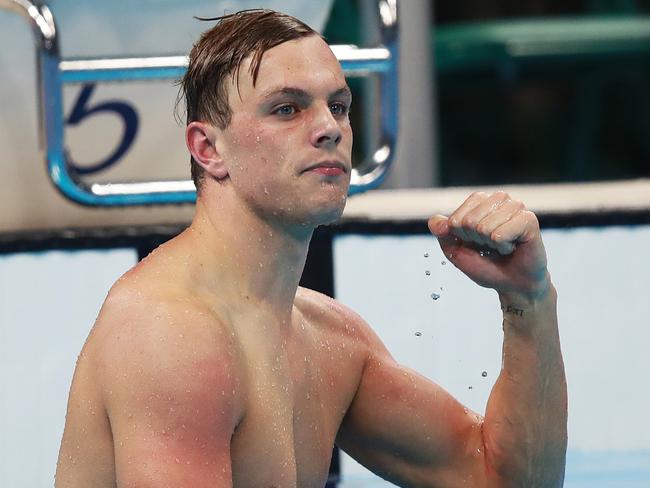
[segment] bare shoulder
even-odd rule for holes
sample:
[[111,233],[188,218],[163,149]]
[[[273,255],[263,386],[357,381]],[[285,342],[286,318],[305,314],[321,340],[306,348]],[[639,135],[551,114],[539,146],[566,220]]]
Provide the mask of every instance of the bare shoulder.
[[124,365],[134,362],[150,361],[151,365],[160,367],[178,365],[184,361],[199,362],[213,358],[219,361],[222,370],[235,361],[238,349],[229,325],[202,301],[181,287],[174,286],[166,280],[157,281],[148,274],[133,269],[117,282],[110,291],[102,308],[90,340],[95,341],[98,353],[114,363]]
[[375,355],[381,356],[389,354],[380,339],[366,320],[348,306],[326,295],[307,288],[299,287],[296,299],[296,306],[301,313],[315,325],[325,328],[331,332],[345,335],[356,343],[363,346],[370,357]]
[[[221,467],[230,465],[228,443],[234,429],[243,415],[239,349],[226,323],[201,302],[168,279],[157,279],[150,266],[140,266],[130,271],[111,288],[77,364],[71,390],[61,451],[63,461],[58,472],[60,486],[136,486],[152,486],[153,480],[184,486],[196,485],[188,479],[218,480],[227,474]],[[99,474],[97,467],[100,461],[107,465]],[[77,462],[71,465],[65,460],[74,455]],[[114,458],[114,466],[106,464],[108,458]]]
[[[197,395],[197,401],[208,390],[239,392],[240,350],[229,325],[202,301],[180,286],[176,286],[167,279],[157,279],[150,269],[136,267],[120,279],[109,292],[85,348],[88,358],[93,364],[97,383],[111,394],[105,396],[107,409],[130,402],[146,402],[148,398],[137,398],[137,392],[158,398]],[[240,403],[233,399],[233,407]]]
[[345,305],[335,299],[324,294],[304,287],[299,287],[296,297],[295,304],[299,311],[305,316],[318,322],[324,322],[331,327],[355,328],[360,333],[370,327],[361,316]]

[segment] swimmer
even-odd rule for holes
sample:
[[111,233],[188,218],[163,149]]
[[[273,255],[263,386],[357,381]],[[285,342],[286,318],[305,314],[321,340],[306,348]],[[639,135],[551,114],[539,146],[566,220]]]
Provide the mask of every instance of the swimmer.
[[[71,388],[55,483],[57,488],[209,488],[321,488],[326,484],[332,449],[335,444],[380,476],[402,487],[561,487],[563,482],[566,445],[566,390],[556,317],[556,301],[536,216],[505,193],[473,194],[448,217],[434,216],[428,221],[448,260],[479,285],[496,290],[503,313],[503,367],[493,389],[484,416],[470,411],[432,381],[396,362],[365,320],[335,300],[298,286],[314,227],[336,221],[343,211],[350,181],[352,136],[349,118],[351,95],[339,63],[322,37],[298,20],[272,11],[248,11],[225,17],[197,40],[181,87],[187,106],[186,141],[197,191],[196,212],[190,227],[149,255],[113,285],[79,357]],[[485,248],[494,250],[489,258],[479,253]]]

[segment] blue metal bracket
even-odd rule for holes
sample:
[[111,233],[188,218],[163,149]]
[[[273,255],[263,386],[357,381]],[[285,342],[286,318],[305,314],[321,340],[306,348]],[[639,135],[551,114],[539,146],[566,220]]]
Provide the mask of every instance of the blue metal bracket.
[[[193,181],[155,181],[108,183],[87,183],[71,165],[65,149],[63,102],[63,88],[64,84],[143,80],[179,79],[187,69],[187,58],[182,56],[106,59],[62,60],[59,51],[57,26],[52,12],[43,0],[0,0],[0,7],[17,12],[31,23],[36,40],[39,83],[40,131],[48,172],[56,188],[66,197],[80,204],[92,206],[124,206],[191,203],[197,199]],[[353,45],[331,45],[347,76],[378,76],[380,84],[378,107],[381,132],[377,147],[370,155],[352,169],[350,194],[358,193],[380,186],[394,158],[397,134],[398,82],[398,35],[397,0],[378,0],[377,5],[381,28],[381,42],[377,47],[363,48]]]

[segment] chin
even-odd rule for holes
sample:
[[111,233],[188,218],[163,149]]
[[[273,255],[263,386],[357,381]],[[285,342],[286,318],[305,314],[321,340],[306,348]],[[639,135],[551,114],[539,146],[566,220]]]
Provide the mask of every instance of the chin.
[[342,216],[345,206],[347,197],[343,196],[339,201],[329,201],[328,204],[319,208],[315,216],[315,226],[332,224],[338,221]]
[[295,212],[292,216],[287,215],[288,218],[301,226],[317,228],[318,226],[331,224],[337,222],[341,217],[345,206],[346,196],[333,201],[329,200],[321,203],[313,202],[309,209],[303,207],[302,212]]

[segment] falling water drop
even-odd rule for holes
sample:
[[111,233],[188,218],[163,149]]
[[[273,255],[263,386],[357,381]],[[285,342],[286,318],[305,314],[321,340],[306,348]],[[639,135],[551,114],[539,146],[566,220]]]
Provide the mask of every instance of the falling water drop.
[[440,294],[434,293],[433,293],[429,296],[434,300],[438,300],[440,298]]
[[424,255],[425,258],[428,258],[429,257],[429,253],[427,252],[425,252]]
[[425,273],[426,276],[430,276],[431,274],[432,273],[428,270],[426,270]]
[[422,336],[422,333],[418,331],[416,331],[415,334],[415,336],[419,337]]
[[447,263],[444,259],[442,262],[441,260],[441,265],[443,265],[443,266],[447,264]]
[[481,374],[482,377],[487,377],[488,374],[487,371],[483,371]]

